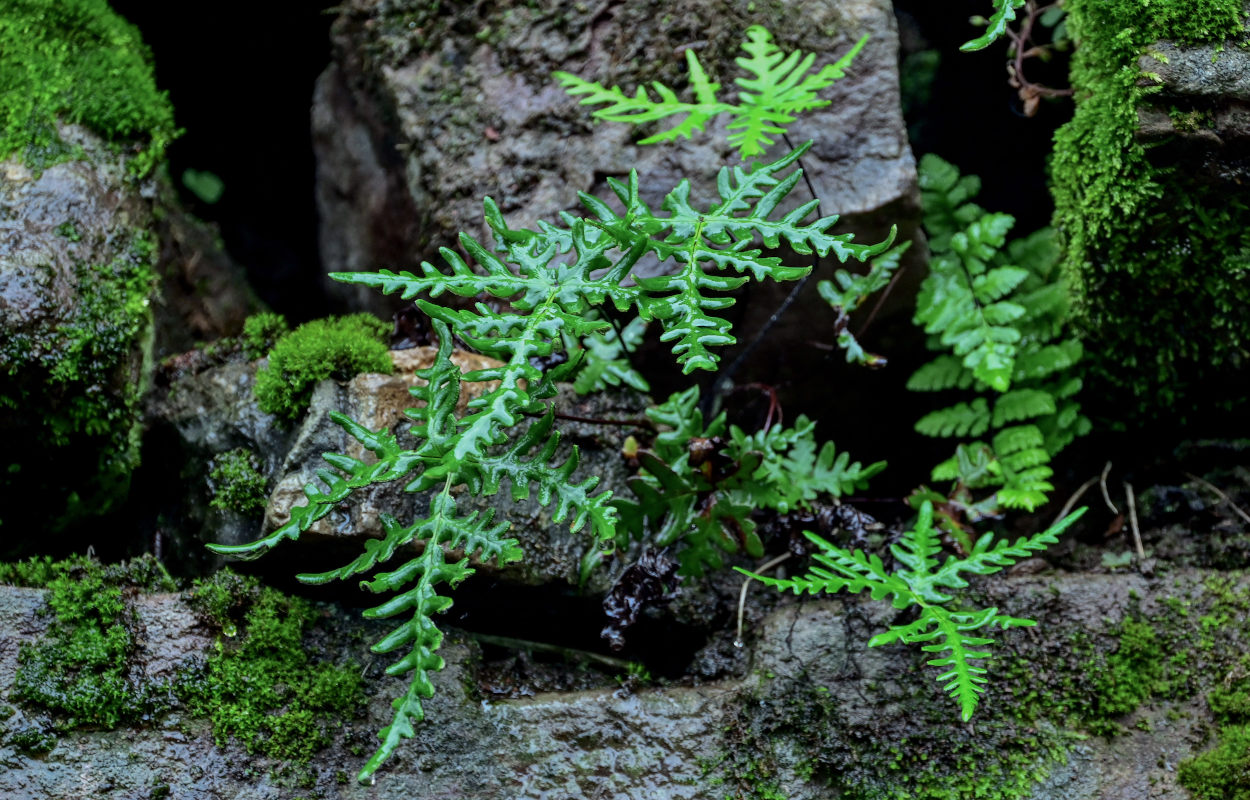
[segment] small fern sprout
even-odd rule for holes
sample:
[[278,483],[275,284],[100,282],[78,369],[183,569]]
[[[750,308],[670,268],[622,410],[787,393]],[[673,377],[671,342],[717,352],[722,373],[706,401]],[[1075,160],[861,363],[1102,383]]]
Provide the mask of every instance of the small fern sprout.
[[759,25],[746,30],[745,55],[735,61],[752,76],[737,78],[739,104],[724,103],[716,97],[721,84],[711,82],[692,48],[684,50],[695,102],[680,102],[675,91],[659,82],[651,84],[659,99],[654,101],[646,88],[640,86],[632,97],[616,86],[608,88],[564,71],[553,75],[569,94],[582,97],[581,104],[607,106],[593,112],[593,116],[610,121],[639,124],[685,115],[677,125],[640,140],[639,145],[688,138],[721,113],[731,114],[728,142],[737,148],[743,161],[763,155],[773,141],[772,136],[782,135],[800,112],[828,106],[830,101],[820,99],[817,93],[843,77],[848,67],[867,42],[866,35],[838,60],[811,74],[816,55],[794,51],[787,54],[774,44],[770,32]]
[[988,575],[1043,551],[1086,511],[1083,507],[1046,530],[1032,536],[1020,538],[1013,544],[987,533],[979,538],[964,558],[949,556],[940,563],[941,543],[934,526],[932,503],[924,502],[915,523],[890,550],[901,569],[889,573],[879,556],[843,549],[808,531],[804,534],[818,549],[806,575],[787,579],[769,578],[735,566],[739,572],[778,589],[813,594],[868,591],[873,600],[888,599],[896,609],[919,608],[919,617],[907,625],[895,625],[869,640],[869,647],[899,642],[920,644],[923,651],[936,655],[926,663],[944,670],[936,677],[946,692],[959,704],[961,719],[966,722],[972,718],[985,687],[987,669],[974,663],[990,656],[987,648],[994,640],[975,633],[997,626],[1002,629],[1035,625],[1036,621],[1000,614],[996,607],[972,610],[959,607],[950,591],[969,586],[962,574]]

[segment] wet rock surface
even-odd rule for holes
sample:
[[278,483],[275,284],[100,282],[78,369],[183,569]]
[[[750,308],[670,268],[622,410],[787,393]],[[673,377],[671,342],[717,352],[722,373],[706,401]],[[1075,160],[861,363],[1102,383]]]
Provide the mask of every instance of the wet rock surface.
[[[334,65],[319,79],[312,123],[318,159],[321,250],[329,271],[413,267],[420,258],[438,262],[437,246],[454,246],[460,230],[487,242],[491,236],[482,219],[482,197],[494,197],[510,224],[525,227],[580,208],[578,191],[613,199],[605,179],[639,171],[641,194],[654,208],[682,178],[690,178],[696,200],[714,201],[716,171],[738,159],[725,140],[724,121],[691,138],[655,148],[633,144],[643,134],[628,125],[598,123],[550,77],[557,69],[628,90],[656,79],[679,89],[686,83],[683,50],[691,46],[726,97],[732,97],[744,28],[759,23],[784,34],[784,46],[816,53],[817,67],[838,59],[864,34],[870,38],[845,78],[823,93],[832,104],[804,115],[790,129],[791,142],[817,141],[803,162],[824,214],[841,214],[860,240],[879,240],[892,222],[908,224],[906,208],[915,209],[915,170],[898,104],[897,39],[891,5],[883,0],[784,2],[761,8],[746,2],[719,4],[688,0],[656,10],[643,4],[547,2],[429,9],[425,3],[357,0],[342,7],[333,29]],[[329,288],[355,306],[381,311],[392,306],[379,294],[335,284]],[[774,158],[790,149],[779,140],[768,154]]]
[[[1022,740],[1003,739],[1001,727],[1013,724],[1007,673],[1019,661],[1034,682],[1051,688],[1086,657],[1068,644],[1077,633],[1090,637],[1098,651],[1115,652],[1113,629],[1127,617],[1158,614],[1181,597],[1197,603],[1212,580],[1244,593],[1247,579],[1192,570],[1166,576],[1053,574],[987,582],[980,588],[1010,613],[1029,613],[1038,618],[1044,637],[1021,630],[999,635],[990,693],[975,726],[953,724],[954,712],[916,653],[903,646],[866,648],[868,636],[895,615],[887,606],[858,599],[790,601],[750,626],[749,669],[737,678],[702,685],[624,686],[497,700],[482,689],[482,647],[452,631],[443,651],[449,666],[435,676],[437,695],[427,703],[427,719],[380,773],[373,788],[348,780],[373,745],[372,733],[389,720],[389,698],[402,689],[401,681],[381,675],[382,660],[367,658],[362,645],[379,635],[378,626],[360,622],[351,611],[330,608],[317,630],[335,630],[335,637],[313,636],[308,643],[319,659],[359,658],[375,693],[360,718],[345,720],[332,745],[302,767],[246,755],[236,744],[217,749],[205,724],[176,710],[144,728],[62,733],[49,753],[26,753],[12,746],[12,731],[34,710],[21,708],[0,725],[0,795],[13,800],[100,797],[273,798],[298,796],[400,798],[709,798],[766,788],[788,798],[883,797],[923,788],[902,783],[924,775],[888,769],[891,748],[933,748],[925,758],[941,763],[976,741],[978,768],[991,774]],[[1187,697],[1146,704],[1122,718],[1117,737],[1056,735],[1062,747],[1035,752],[1041,781],[1022,796],[1040,800],[1186,797],[1175,783],[1175,765],[1198,749],[1208,716],[1200,692],[1213,673]],[[203,657],[212,647],[212,634],[177,594],[132,599],[143,627],[165,632],[146,640],[141,653],[151,675],[158,666]],[[0,586],[0,643],[32,639],[41,630],[42,591]],[[12,686],[14,653],[0,647],[0,699]],[[973,773],[922,787],[955,798]],[[1208,669],[1230,655],[1221,642],[1209,656]],[[1099,679],[1073,670],[1069,677],[1084,681]],[[841,763],[855,749],[857,761]]]
[[[180,465],[181,496],[187,499],[178,527],[178,549],[192,559],[208,557],[192,552],[210,541],[239,545],[285,524],[293,506],[305,503],[304,486],[317,480],[317,470],[326,468],[322,453],[341,453],[359,458],[367,456],[361,445],[328,417],[331,411],[343,412],[371,430],[392,429],[403,441],[409,422],[402,412],[416,403],[407,390],[421,381],[413,372],[429,365],[435,348],[419,347],[391,352],[396,371],[393,375],[361,374],[347,382],[324,381],[315,388],[309,411],[290,427],[258,409],[252,390],[258,363],[239,360],[178,376],[148,408],[155,435],[163,442],[164,454],[153,458]],[[581,558],[593,544],[587,531],[570,532],[568,522],[553,523],[550,510],[539,505],[536,494],[514,503],[507,486],[495,497],[456,496],[461,510],[492,510],[514,524],[512,535],[520,540],[527,558],[502,570],[509,580],[534,585],[554,583],[570,587],[578,585]],[[407,493],[403,479],[355,491],[351,500],[314,525],[286,554],[302,563],[319,559],[325,569],[336,559],[353,559],[365,541],[382,536],[381,514],[388,514],[402,521],[419,518],[428,512],[430,492]],[[248,519],[207,507],[210,499],[206,478],[212,456],[240,446],[256,453],[271,484],[265,517]],[[565,420],[558,425],[564,437],[557,459],[567,458],[577,446],[581,464],[572,479],[600,476],[600,487],[622,487],[633,472],[620,452],[631,427]],[[581,397],[565,386],[556,404],[558,412],[583,418],[630,419],[640,417],[647,400],[639,394],[622,392]],[[484,367],[490,360],[476,354],[458,351],[452,358],[466,371]],[[462,405],[482,391],[482,385],[465,383],[462,390]],[[606,589],[607,572],[599,570],[590,589]],[[289,575],[296,571],[288,560],[281,567]]]
[[1148,94],[1138,110],[1140,139],[1164,146],[1152,152],[1152,161],[1179,165],[1188,171],[1193,171],[1209,182],[1240,186],[1250,177],[1250,94],[1250,53],[1236,43],[1211,43],[1200,45],[1181,45],[1163,40],[1149,47],[1138,63],[1143,85],[1158,87],[1157,92]]

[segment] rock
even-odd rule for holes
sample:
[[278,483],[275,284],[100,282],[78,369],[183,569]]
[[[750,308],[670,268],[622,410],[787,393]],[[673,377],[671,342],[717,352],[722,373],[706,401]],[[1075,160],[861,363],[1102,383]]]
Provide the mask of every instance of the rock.
[[[1006,612],[1039,618],[1039,628],[997,633],[988,693],[972,725],[961,724],[918,649],[901,645],[867,648],[868,637],[896,617],[890,606],[861,597],[789,602],[751,626],[749,671],[735,678],[701,686],[672,685],[631,691],[613,686],[574,692],[542,692],[521,700],[483,700],[477,695],[482,652],[472,639],[451,631],[426,718],[377,775],[374,787],[359,787],[351,780],[374,741],[371,733],[390,720],[389,700],[404,687],[374,659],[365,668],[376,691],[361,719],[347,720],[331,744],[306,765],[288,765],[244,753],[236,742],[217,749],[206,723],[175,711],[145,728],[66,733],[46,756],[18,752],[8,738],[20,718],[39,711],[22,707],[0,729],[0,795],[17,800],[58,800],[107,793],[144,798],[159,785],[171,797],[277,798],[291,782],[327,798],[461,797],[488,800],[508,798],[599,797],[614,800],[642,797],[707,798],[737,793],[815,800],[851,797],[963,797],[976,786],[1009,800],[1092,800],[1106,798],[1186,798],[1176,781],[1175,765],[1197,752],[1210,720],[1201,692],[1224,681],[1222,667],[1239,661],[1243,621],[1231,620],[1200,659],[1177,665],[1193,679],[1168,702],[1157,699],[1118,719],[1123,731],[1115,737],[1074,737],[1063,730],[1064,719],[1031,718],[1038,709],[1052,710],[1106,675],[1084,671],[1125,647],[1114,632],[1122,619],[1140,616],[1180,636],[1205,626],[1198,620],[1222,594],[1235,605],[1250,587],[1243,576],[1233,582],[1203,571],[1177,571],[1163,579],[1085,574],[997,578],[978,584]],[[142,627],[170,633],[146,644],[143,657],[177,663],[203,656],[213,647],[180,596],[155,595],[134,600]],[[374,641],[380,630],[339,609],[327,607],[320,628],[337,632],[332,641],[316,635],[307,640],[316,657],[339,662],[348,651],[363,660],[361,640]],[[39,632],[39,591],[0,586],[0,643],[30,638]],[[8,656],[0,650],[0,698],[13,683]],[[1187,618],[1172,614],[1178,601],[1195,612]]]
[[1139,109],[1138,140],[1162,146],[1151,156],[1171,165],[1179,160],[1212,182],[1238,188],[1250,177],[1250,54],[1235,46],[1227,47],[1222,43],[1186,46],[1164,41],[1151,46],[1139,60],[1139,69],[1150,76],[1142,82],[1159,90],[1145,95]]
[[153,378],[153,356],[189,345],[192,338],[213,338],[240,328],[245,314],[255,306],[240,272],[221,252],[210,231],[181,210],[163,172],[139,181],[128,175],[129,157],[83,128],[62,125],[58,135],[79,151],[81,157],[34,171],[14,158],[0,163],[0,367],[6,374],[0,404],[13,409],[0,422],[12,460],[0,481],[5,497],[22,497],[24,502],[7,504],[2,516],[7,527],[33,525],[58,531],[85,517],[114,509],[126,496],[131,473],[139,460],[141,394]]
[[3,512],[6,529],[32,525],[57,531],[84,515],[106,511],[122,499],[137,456],[139,389],[151,376],[152,306],[157,297],[151,206],[126,175],[127,159],[85,129],[65,126],[60,138],[82,149],[83,157],[34,172],[14,158],[0,162],[0,359],[7,379],[0,391],[0,405],[10,409],[0,423],[11,461],[0,479],[0,492],[23,503],[7,503]]
[[157,271],[160,277],[160,301],[155,307],[154,355],[157,359],[188,351],[200,344],[239,334],[247,317],[262,310],[260,302],[248,283],[244,269],[226,252],[216,227],[196,218],[182,207],[171,184],[162,175],[157,181],[158,196],[155,203],[160,212],[156,217],[154,231],[161,247],[157,256]]
[[[150,410],[154,439],[160,442],[159,462],[183,464],[177,487],[149,490],[188,498],[179,515],[177,551],[186,562],[207,569],[212,563],[202,545],[211,542],[234,544],[250,541],[286,523],[293,505],[304,504],[303,486],[317,480],[316,471],[327,466],[321,457],[326,451],[360,457],[367,453],[329,417],[331,411],[341,411],[372,430],[406,431],[404,410],[416,403],[407,390],[421,381],[413,372],[429,365],[436,348],[419,347],[390,352],[397,371],[393,375],[361,374],[347,382],[323,381],[316,387],[309,411],[290,430],[257,408],[252,389],[258,363],[233,362],[177,378]],[[504,576],[520,583],[578,585],[580,559],[594,543],[586,531],[570,534],[567,523],[556,525],[535,497],[514,503],[506,489],[491,498],[457,497],[461,511],[494,509],[499,517],[511,521],[527,557],[505,569]],[[314,525],[291,550],[299,550],[299,558],[330,566],[332,559],[353,559],[365,541],[383,534],[379,516],[385,512],[404,522],[426,514],[431,493],[407,494],[402,480],[358,490],[351,501]],[[272,483],[265,519],[242,519],[211,508],[206,477],[211,457],[239,446],[255,451]],[[563,421],[563,457],[577,444],[583,459],[574,479],[599,474],[602,488],[622,489],[631,472],[620,452],[630,428]],[[558,410],[583,417],[631,418],[640,415],[646,400],[635,394],[621,393],[580,398],[565,386],[558,402]],[[465,351],[452,355],[464,372],[499,363]],[[463,384],[460,413],[468,401],[482,391],[482,385]],[[285,559],[269,562],[285,575],[294,574],[289,551]],[[609,581],[606,571],[599,571],[596,585]]]
[[[768,24],[783,47],[816,52],[818,65],[836,60],[863,35],[871,37],[846,77],[825,92],[832,105],[803,115],[791,128],[791,141],[817,140],[803,161],[825,213],[849,215],[861,241],[880,236],[899,212],[916,212],[915,170],[898,104],[896,30],[890,3],[878,0],[851,3],[808,0],[778,3],[759,13],[746,1],[712,7],[702,0],[684,0],[657,16],[655,9],[639,4],[545,2],[495,6],[487,13],[469,4],[434,9],[423,3],[355,0],[341,8],[333,29],[334,63],[319,79],[313,113],[323,260],[329,271],[414,267],[419,259],[437,260],[437,246],[454,246],[460,230],[489,241],[482,215],[482,198],[493,196],[511,224],[529,226],[565,210],[580,210],[578,191],[613,198],[605,179],[638,169],[643,197],[655,206],[685,176],[692,180],[694,197],[711,202],[718,168],[737,161],[722,124],[689,140],[644,148],[632,143],[641,136],[628,125],[598,123],[550,78],[555,69],[629,88],[659,79],[677,88],[685,84],[684,47],[695,47],[709,74],[731,95],[746,26]],[[381,312],[392,308],[384,298],[356,287],[333,285],[330,289],[352,305]],[[774,157],[789,150],[779,141],[769,154]]]

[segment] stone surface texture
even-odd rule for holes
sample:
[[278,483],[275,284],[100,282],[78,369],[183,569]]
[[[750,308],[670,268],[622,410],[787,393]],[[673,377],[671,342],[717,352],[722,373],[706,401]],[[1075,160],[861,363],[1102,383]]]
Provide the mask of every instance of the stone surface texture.
[[[419,347],[391,352],[395,374],[362,374],[344,382],[325,380],[315,388],[309,411],[289,428],[258,408],[252,391],[259,362],[236,361],[179,377],[151,407],[148,415],[167,454],[162,459],[182,464],[187,499],[179,529],[180,549],[189,553],[207,542],[242,543],[283,525],[289,518],[291,506],[305,503],[303,489],[325,465],[323,452],[343,453],[358,458],[368,456],[361,446],[330,418],[330,412],[340,411],[370,429],[396,431],[402,443],[409,423],[403,412],[417,403],[407,390],[421,381],[413,372],[430,365],[436,348]],[[567,523],[553,523],[550,510],[539,505],[536,496],[514,503],[507,487],[491,498],[457,497],[461,510],[490,510],[512,522],[527,558],[504,569],[509,579],[525,583],[577,585],[581,557],[594,545],[588,531],[570,532]],[[402,480],[358,490],[349,502],[318,522],[290,550],[331,551],[350,560],[366,540],[382,536],[381,513],[405,522],[427,514],[430,492],[407,493]],[[206,476],[212,455],[241,446],[256,452],[271,483],[265,519],[249,519],[208,507]],[[565,421],[558,425],[564,436],[557,459],[567,458],[575,444],[582,460],[573,480],[600,475],[600,487],[621,489],[632,472],[620,451],[631,428]],[[627,419],[640,417],[647,399],[635,393],[616,393],[579,397],[565,386],[557,402],[557,411],[581,417]],[[457,350],[452,358],[465,372],[498,363],[483,356]],[[462,405],[483,390],[483,384],[462,384]],[[599,583],[608,580],[606,573],[595,577]]]
[[1241,47],[1218,44],[1183,46],[1164,41],[1149,47],[1139,60],[1138,66],[1143,74],[1142,84],[1157,87],[1158,91],[1148,95],[1138,110],[1140,140],[1162,145],[1152,151],[1152,160],[1178,164],[1187,172],[1231,188],[1244,186],[1250,178],[1250,53]]
[[[591,797],[619,800],[650,798],[717,798],[752,785],[742,764],[754,762],[773,791],[792,800],[830,800],[847,795],[876,796],[852,765],[840,772],[812,747],[812,735],[827,726],[876,752],[925,744],[954,750],[979,741],[992,747],[997,723],[1007,717],[987,710],[979,730],[949,722],[949,714],[924,715],[922,708],[943,710],[948,701],[909,647],[866,648],[866,634],[894,617],[886,604],[856,599],[789,602],[765,614],[751,613],[749,669],[735,678],[698,686],[632,689],[628,686],[562,693],[542,692],[517,700],[485,700],[480,693],[481,649],[453,630],[443,650],[449,665],[434,677],[437,689],[415,738],[401,746],[371,788],[341,781],[363,762],[358,745],[389,720],[389,698],[402,689],[401,681],[383,675],[377,659],[364,668],[376,691],[363,717],[345,721],[341,736],[309,764],[283,773],[282,765],[247,755],[236,745],[216,749],[204,722],[173,713],[143,728],[65,734],[46,755],[32,756],[5,744],[4,733],[26,710],[0,725],[0,795],[13,800],[57,800],[86,797],[144,797],[158,784],[176,798],[280,798],[314,790],[324,798],[471,798],[485,800]],[[1194,732],[1207,716],[1204,703],[1193,701],[1145,706],[1124,719],[1125,734],[1073,740],[1026,797],[1030,800],[1105,800],[1109,798],[1186,798],[1175,782],[1175,765],[1199,747]],[[1049,630],[1044,638],[1020,631],[999,635],[1000,669],[1014,659],[1042,659],[1052,643],[1083,630],[1105,648],[1101,632],[1134,609],[1158,610],[1149,598],[1197,587],[1215,574],[1181,570],[1153,581],[1138,575],[1053,574],[997,579],[989,594],[1012,614],[1028,608]],[[131,598],[144,629],[165,631],[146,640],[141,658],[153,665],[203,657],[212,645],[197,619],[176,594]],[[41,630],[42,591],[0,587],[0,642],[27,641]],[[336,659],[376,637],[379,629],[342,610],[327,606],[324,624],[349,633],[317,656]],[[12,684],[15,647],[0,646],[0,699]],[[828,716],[806,729],[784,719],[802,719],[809,702],[823,703]],[[770,737],[750,742],[764,750],[743,753],[743,730],[763,725]]]
[[[482,198],[493,197],[512,226],[528,226],[580,208],[579,191],[612,199],[606,177],[623,178],[636,167],[642,196],[655,207],[681,178],[690,178],[696,200],[713,202],[717,169],[736,160],[721,123],[689,140],[643,147],[633,143],[643,136],[629,125],[598,123],[550,77],[557,69],[628,90],[656,79],[680,89],[686,83],[683,50],[692,47],[726,99],[732,99],[744,29],[754,23],[770,27],[782,47],[816,53],[816,67],[838,59],[864,34],[870,38],[846,77],[824,93],[832,105],[805,114],[790,129],[791,142],[816,141],[803,161],[824,213],[848,215],[863,242],[890,226],[872,215],[915,202],[915,170],[898,104],[897,41],[891,5],[883,0],[806,0],[767,4],[687,0],[661,8],[622,2],[497,4],[486,11],[474,4],[453,4],[431,12],[426,3],[356,0],[342,6],[333,29],[334,64],[319,80],[313,112],[323,259],[329,271],[413,267],[419,259],[438,261],[438,246],[455,246],[459,231],[489,241],[482,217]],[[351,304],[379,311],[390,307],[382,297],[358,287],[331,286]],[[768,153],[773,158],[789,150],[780,140]]]

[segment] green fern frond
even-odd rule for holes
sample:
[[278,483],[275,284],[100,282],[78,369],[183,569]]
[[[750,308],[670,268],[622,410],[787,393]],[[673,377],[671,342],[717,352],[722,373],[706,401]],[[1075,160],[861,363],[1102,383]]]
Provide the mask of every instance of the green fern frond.
[[748,55],[735,60],[754,77],[737,79],[739,105],[729,104],[716,100],[720,85],[710,80],[692,48],[685,51],[690,83],[695,99],[693,103],[680,102],[675,91],[659,82],[653,82],[651,87],[659,99],[655,100],[644,87],[639,87],[631,97],[618,87],[607,88],[566,72],[555,72],[554,77],[570,95],[581,97],[581,105],[607,106],[592,112],[597,118],[630,124],[641,124],[679,116],[683,118],[674,126],[641,140],[640,144],[649,144],[689,137],[719,114],[731,114],[729,143],[738,149],[743,161],[761,155],[773,141],[769,136],[782,134],[798,113],[829,105],[830,101],[818,99],[817,93],[843,77],[847,68],[866,43],[866,35],[836,62],[809,74],[816,56],[798,51],[786,54],[773,44],[771,33],[759,26],[752,26],[742,47]]
[[879,557],[841,548],[808,531],[805,535],[818,547],[806,575],[781,579],[762,576],[737,567],[738,571],[778,589],[810,594],[869,591],[873,599],[889,599],[895,608],[919,607],[919,616],[914,622],[894,626],[870,639],[869,646],[880,646],[896,642],[920,643],[923,651],[941,655],[926,662],[945,671],[936,676],[942,687],[960,706],[960,716],[966,723],[974,713],[987,682],[986,669],[973,663],[990,655],[984,648],[994,640],[969,634],[996,625],[1003,629],[1034,625],[1035,621],[999,614],[997,607],[973,611],[947,607],[954,599],[946,590],[967,588],[963,574],[990,575],[1057,542],[1058,536],[1085,512],[1081,509],[1050,528],[1031,537],[1022,537],[1014,543],[996,540],[987,533],[974,544],[966,557],[940,559],[941,543],[933,526],[934,514],[932,502],[923,501],[915,523],[890,550],[903,568],[890,574]]
[[992,423],[996,428],[1011,423],[1056,413],[1055,397],[1043,389],[1016,389],[1000,396],[995,403],[992,419]]
[[[1069,305],[1057,268],[1061,254],[1055,233],[1051,228],[1005,243],[1013,219],[1006,215],[987,214],[971,201],[980,183],[935,156],[927,155],[920,164],[926,227],[933,253],[932,272],[921,287],[915,319],[930,334],[929,347],[940,350],[951,349],[917,371],[908,382],[909,388],[928,391],[959,389],[1002,393],[992,400],[980,397],[928,414],[917,423],[917,430],[930,436],[976,437],[993,432],[993,447],[978,442],[958,451],[932,471],[934,480],[954,480],[961,489],[998,487],[997,502],[1004,508],[1034,509],[1044,503],[1050,490],[1048,460],[1090,426],[1071,397],[1080,389],[1080,379],[1070,374],[1084,352],[1080,341],[1063,335]],[[969,454],[977,452],[984,469],[964,470]],[[1027,420],[1028,445],[1018,438]]]
[[640,474],[629,483],[637,501],[613,500],[622,520],[622,540],[626,529],[634,539],[646,538],[661,547],[676,546],[682,575],[701,575],[707,567],[719,565],[722,552],[735,553],[741,548],[754,558],[763,555],[763,547],[750,516],[754,510],[769,509],[783,513],[810,506],[818,497],[834,498],[866,487],[868,480],[886,467],[883,461],[865,467],[827,442],[818,449],[814,434],[815,423],[801,415],[792,428],[776,425],[749,435],[734,425],[717,453],[722,466],[706,471],[692,463],[689,446],[696,439],[703,439],[705,445],[724,431],[725,417],[723,412],[705,427],[699,406],[697,386],[672,395],[665,403],[646,412],[661,430],[650,450],[638,451]]
[[953,437],[980,436],[988,430],[991,418],[991,414],[986,399],[979,397],[970,402],[962,402],[947,408],[929,413],[916,423],[916,430],[924,435],[936,437]]
[[734,117],[728,126],[730,143],[739,149],[743,160],[762,154],[773,141],[769,135],[784,134],[786,125],[794,121],[796,113],[830,105],[829,101],[819,99],[816,93],[843,77],[852,60],[866,44],[866,35],[835,63],[824,67],[814,75],[808,75],[816,56],[796,51],[786,54],[772,42],[771,34],[759,25],[747,29],[748,41],[742,46],[749,56],[736,58],[736,63],[755,77],[734,80],[743,91],[739,92],[740,105],[732,110]]
[[1025,5],[1025,0],[993,0],[995,10],[986,23],[986,32],[980,36],[961,45],[961,51],[969,52],[983,49],[999,38],[1006,32],[1008,24],[1016,19],[1016,13],[1018,9]]
[[835,314],[833,326],[837,336],[837,344],[846,354],[847,362],[876,367],[884,366],[887,362],[882,356],[866,352],[849,329],[850,316],[866,298],[889,285],[903,255],[910,246],[911,242],[904,242],[872,260],[869,272],[863,275],[855,274],[843,269],[836,270],[833,281],[823,280],[818,283],[818,293],[831,307]]
[[664,403],[648,408],[645,414],[660,430],[655,439],[655,451],[664,460],[670,463],[674,462],[685,453],[690,440],[697,437],[709,438],[722,434],[725,424],[725,415],[721,412],[705,427],[702,412],[699,408],[700,393],[698,386],[692,386],[681,392],[673,393]]
[[466,557],[455,563],[445,562],[445,552],[463,547],[467,555],[472,547],[484,553],[493,553],[500,564],[518,559],[521,553],[514,540],[497,538],[500,528],[491,530],[469,518],[457,518],[455,501],[450,497],[450,479],[442,491],[431,500],[430,517],[411,526],[414,534],[419,532],[426,543],[422,553],[394,571],[377,574],[373,580],[362,582],[362,586],[376,593],[399,592],[382,604],[363,613],[366,618],[381,619],[406,614],[410,617],[372,647],[373,652],[381,654],[404,651],[404,655],[386,670],[388,674],[399,676],[413,673],[407,691],[391,703],[395,712],[392,722],[378,734],[383,743],[360,771],[359,780],[364,783],[392,753],[402,739],[414,737],[414,724],[425,718],[422,700],[433,696],[434,688],[430,675],[444,667],[444,659],[436,653],[444,637],[432,618],[452,606],[452,600],[437,593],[437,586],[445,584],[453,588],[473,572]]
[[690,83],[696,99],[695,103],[681,103],[674,91],[660,82],[653,82],[652,87],[660,100],[653,100],[645,88],[640,86],[633,96],[626,95],[619,87],[604,88],[600,83],[586,81],[568,72],[558,71],[552,75],[570,95],[581,96],[580,105],[607,105],[593,112],[593,116],[610,121],[631,124],[642,124],[684,114],[684,118],[673,127],[641,140],[639,144],[650,144],[690,137],[697,130],[701,131],[709,120],[722,113],[732,111],[734,106],[716,101],[716,93],[721,86],[709,80],[693,49],[685,50]]
[[[573,382],[573,389],[581,395],[604,391],[610,387],[627,386],[641,392],[647,392],[651,389],[644,377],[634,369],[625,353],[634,352],[641,344],[647,323],[640,318],[635,318],[623,327],[619,337],[614,329],[593,332],[582,339],[580,346],[585,356]],[[566,339],[566,350],[572,352],[575,348],[570,339]]]
[[955,388],[966,389],[973,384],[973,374],[965,368],[961,359],[945,354],[924,365],[911,375],[907,383],[907,389],[914,391],[941,391]]

